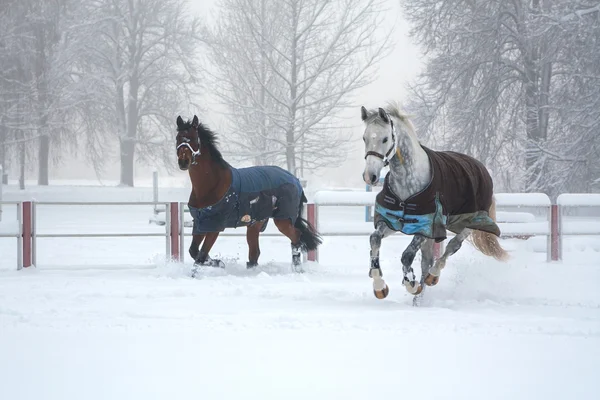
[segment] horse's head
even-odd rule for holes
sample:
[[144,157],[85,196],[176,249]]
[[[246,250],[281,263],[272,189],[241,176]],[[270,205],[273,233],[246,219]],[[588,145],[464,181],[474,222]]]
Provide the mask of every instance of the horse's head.
[[198,130],[199,122],[197,116],[194,115],[192,122],[184,122],[180,115],[177,118],[177,125],[176,148],[179,168],[182,170],[187,170],[192,165],[196,164],[196,159],[200,154],[200,140]]
[[361,108],[361,117],[366,126],[363,137],[365,145],[365,158],[366,162],[363,174],[363,178],[366,183],[370,185],[374,185],[378,184],[380,174],[382,169],[389,164],[390,159],[394,156],[394,152],[396,139],[396,132],[393,121],[390,116],[383,108],[379,108],[378,111],[369,114],[363,105]]

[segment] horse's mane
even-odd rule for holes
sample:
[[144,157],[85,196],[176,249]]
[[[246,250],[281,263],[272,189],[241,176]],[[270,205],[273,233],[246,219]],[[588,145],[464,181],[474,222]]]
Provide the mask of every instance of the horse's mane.
[[[414,126],[411,120],[411,115],[408,114],[402,111],[400,105],[395,102],[388,102],[383,109],[392,117],[402,122],[408,133],[410,135],[416,140],[418,140]],[[378,109],[371,109],[368,114],[369,116],[365,122],[368,123],[375,123],[381,125],[387,125],[381,118],[378,113]]]
[[[212,159],[216,162],[222,166],[228,166],[228,163],[224,159],[221,153],[217,147],[218,141],[215,133],[210,130],[207,126],[199,122],[198,125],[198,133],[201,144],[206,146],[208,149]],[[187,120],[181,127],[178,127],[177,131],[185,131],[193,127],[191,120]]]

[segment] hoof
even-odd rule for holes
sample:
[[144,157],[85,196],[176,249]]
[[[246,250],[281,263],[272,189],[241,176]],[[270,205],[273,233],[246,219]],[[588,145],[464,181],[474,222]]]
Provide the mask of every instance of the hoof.
[[409,293],[413,295],[418,295],[422,292],[423,288],[421,284],[416,283],[414,280],[411,284],[411,282],[407,280],[404,280],[403,283]]
[[424,281],[426,285],[431,286],[435,286],[439,281],[439,276],[435,276],[430,274],[428,274]]
[[416,296],[421,294],[423,290],[423,286],[420,284],[416,286],[416,291],[412,293],[412,294]]
[[196,261],[193,266],[197,268],[200,267],[206,266],[208,267],[221,268],[225,268],[225,263],[222,261],[218,259],[210,259],[210,258],[203,262]]
[[389,292],[389,288],[386,283],[385,286],[380,290],[374,289],[373,291],[376,298],[380,299],[384,299],[388,296]]
[[389,288],[385,282],[381,277],[381,273],[379,269],[374,269],[370,271],[373,278],[373,290],[375,297],[379,299],[383,299],[387,297],[389,293]]
[[303,266],[301,265],[294,265],[293,264],[292,269],[294,273],[299,273],[301,274],[305,272]]
[[247,262],[246,265],[247,269],[252,269],[257,267],[258,265],[258,263],[256,262]]
[[304,273],[304,270],[300,252],[299,250],[297,251],[293,251],[292,260],[292,270],[297,273]]

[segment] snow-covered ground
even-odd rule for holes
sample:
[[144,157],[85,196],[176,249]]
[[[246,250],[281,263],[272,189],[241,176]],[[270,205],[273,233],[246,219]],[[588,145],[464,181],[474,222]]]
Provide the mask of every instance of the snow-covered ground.
[[[364,399],[381,398],[466,399],[599,399],[600,391],[600,254],[596,245],[600,237],[588,237],[586,246],[569,246],[562,262],[546,263],[544,253],[535,252],[531,240],[503,240],[512,255],[509,263],[500,263],[476,253],[468,243],[450,259],[437,287],[428,288],[420,307],[412,307],[412,297],[402,288],[400,256],[408,241],[400,235],[383,240],[382,267],[391,290],[387,300],[374,298],[368,273],[368,237],[326,237],[318,263],[307,263],[305,274],[293,274],[288,266],[289,245],[283,236],[261,238],[262,264],[256,271],[245,270],[246,248],[244,237],[220,237],[214,249],[229,263],[224,271],[208,271],[196,279],[189,278],[190,260],[175,264],[164,260],[165,240],[161,238],[39,238],[38,268],[15,271],[16,239],[0,237],[0,399]],[[40,208],[38,232],[162,232],[165,228],[147,223],[152,210],[147,206]],[[324,231],[364,219],[364,208],[322,210]],[[9,231],[13,214],[6,206],[2,225]],[[5,192],[5,201],[19,193]],[[73,198],[86,196],[74,190]],[[419,255],[413,264],[419,268]]]

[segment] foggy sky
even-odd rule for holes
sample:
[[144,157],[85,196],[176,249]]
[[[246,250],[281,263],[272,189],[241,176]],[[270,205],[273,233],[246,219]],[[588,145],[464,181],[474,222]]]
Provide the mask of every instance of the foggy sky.
[[[364,105],[368,108],[383,106],[388,100],[404,102],[406,93],[403,85],[415,77],[421,67],[422,58],[416,46],[413,45],[408,37],[408,27],[401,14],[399,0],[384,0],[388,8],[386,23],[382,28],[384,31],[396,23],[396,30],[393,36],[395,46],[391,54],[381,62],[376,71],[376,77],[373,83],[358,91],[355,98],[358,103],[356,107],[343,115],[347,118],[347,125],[351,126],[354,142],[352,146],[353,152],[347,156],[347,160],[336,168],[320,171],[317,176],[308,175],[310,189],[327,186],[363,187],[362,175],[364,150],[362,140],[363,126],[360,117],[360,105]],[[80,160],[75,160],[67,157],[60,165],[52,167],[50,178],[51,182],[58,179],[97,179],[93,167]],[[219,134],[223,133],[219,123],[222,117],[219,113],[220,108],[215,99],[210,97],[210,87],[201,100],[208,113],[198,113],[199,117],[207,122],[211,128]],[[191,0],[191,9],[207,20],[208,25],[218,12],[216,5],[218,0],[205,0],[199,1]],[[109,182],[118,181],[119,173],[119,163],[113,163],[100,178]],[[169,181],[177,183],[185,182],[188,178],[186,173],[177,172]],[[152,174],[146,173],[138,166],[136,170],[136,181],[150,179]],[[32,179],[32,172],[28,172],[27,179]],[[203,57],[202,52],[198,51],[198,57]],[[223,136],[221,141],[225,141],[227,137]],[[163,172],[158,170],[162,177]],[[165,175],[163,182],[167,180]]]

